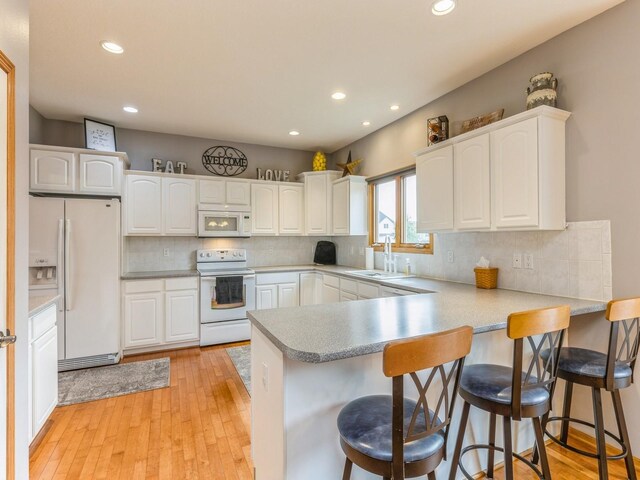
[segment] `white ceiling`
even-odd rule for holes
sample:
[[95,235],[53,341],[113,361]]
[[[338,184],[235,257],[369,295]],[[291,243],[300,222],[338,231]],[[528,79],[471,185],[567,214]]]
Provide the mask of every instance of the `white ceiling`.
[[[449,16],[435,17],[430,12],[431,0],[124,0],[95,1],[79,0],[31,0],[31,104],[47,118],[81,121],[86,116],[109,121],[120,127],[285,147],[333,151],[393,121],[554,36],[615,5],[622,0],[458,0],[458,8]],[[100,40],[116,41],[126,49],[123,55],[110,55],[99,47]],[[348,98],[338,103],[329,97],[336,90],[347,92]],[[121,111],[124,104],[135,105],[141,111],[134,115]],[[287,135],[293,128],[303,133],[297,137]],[[388,107],[396,102],[401,108],[393,113]],[[372,121],[369,128],[360,125],[364,120]]]

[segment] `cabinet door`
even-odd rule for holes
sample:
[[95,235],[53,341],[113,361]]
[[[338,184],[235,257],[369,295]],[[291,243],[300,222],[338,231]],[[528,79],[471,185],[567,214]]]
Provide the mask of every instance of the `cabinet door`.
[[302,273],[300,276],[300,305],[314,305],[320,303],[320,296],[321,292],[319,287],[321,286],[321,276],[316,273]]
[[278,306],[278,289],[276,285],[260,285],[256,287],[256,310],[264,309],[277,308]]
[[248,181],[228,180],[226,188],[226,203],[230,205],[239,206],[250,206],[251,192],[251,185]]
[[226,181],[222,179],[213,179],[209,180],[199,180],[199,203],[213,204],[217,204],[221,205],[225,203],[226,197]]
[[79,193],[88,194],[110,194],[119,195],[121,191],[122,169],[122,162],[119,157],[113,156],[86,154],[79,154]]
[[330,204],[328,199],[330,192],[329,188],[330,186],[326,176],[322,175],[310,176],[305,179],[305,213],[306,233],[309,235],[324,235],[329,234],[330,226],[328,222],[328,209]]
[[163,335],[162,331],[163,317],[163,295],[161,292],[153,293],[125,295],[124,342],[124,347],[128,348],[157,345],[161,344]]
[[454,155],[455,229],[488,229],[491,225],[491,200],[489,134],[485,134],[454,145]]
[[279,225],[278,218],[279,214],[278,193],[278,185],[255,183],[251,185],[252,221],[252,233],[259,235],[277,235],[279,230]]
[[340,292],[339,288],[324,284],[322,292],[322,303],[325,304],[332,303],[336,303],[340,301]]
[[30,157],[30,190],[37,192],[55,192],[66,193],[75,192],[76,188],[76,163],[75,154],[71,152],[59,152],[40,150],[31,150]]
[[348,292],[340,292],[340,301],[354,301],[358,299],[358,296],[355,294]]
[[170,291],[165,293],[165,343],[178,342],[198,339],[199,333],[198,298],[198,290],[183,290],[181,291]]
[[492,196],[494,223],[497,228],[522,227],[534,227],[538,225],[539,212],[538,183],[538,170],[537,119],[533,118],[495,131],[491,133],[491,158]]
[[195,236],[197,232],[197,220],[196,187],[195,180],[190,179],[172,178],[163,178],[162,183],[163,201],[164,233],[168,235],[186,235]]
[[125,231],[125,235],[160,235],[162,232],[162,200],[161,177],[137,175],[127,175],[125,184],[126,186],[124,203],[125,203],[126,220]]
[[416,164],[417,196],[417,232],[426,233],[453,229],[453,146],[448,146],[431,153],[424,154],[417,158]]
[[279,185],[279,233],[283,235],[302,235],[304,232],[304,185]]
[[349,179],[336,182],[332,186],[332,233],[335,235],[348,235],[350,232],[350,220],[349,216],[350,208],[350,184],[348,180]]
[[44,424],[50,414],[58,403],[58,373],[57,368],[58,364],[57,345],[57,328],[54,326],[32,343],[31,353],[32,381],[32,432],[34,437],[37,434]]
[[278,285],[278,308],[299,306],[299,291],[297,283],[286,283]]

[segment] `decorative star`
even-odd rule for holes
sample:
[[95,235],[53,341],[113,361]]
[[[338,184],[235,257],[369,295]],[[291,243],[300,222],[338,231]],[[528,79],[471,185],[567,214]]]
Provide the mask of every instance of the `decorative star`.
[[349,175],[353,175],[357,167],[362,161],[360,158],[354,161],[352,159],[351,151],[349,151],[348,158],[346,163],[335,163],[338,167],[343,169],[343,173],[342,177]]

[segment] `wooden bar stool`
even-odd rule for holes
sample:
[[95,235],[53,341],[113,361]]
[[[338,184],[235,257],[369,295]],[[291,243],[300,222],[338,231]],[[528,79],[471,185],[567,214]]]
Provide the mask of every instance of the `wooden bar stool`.
[[[383,355],[383,374],[392,378],[393,394],[361,397],[349,403],[341,410],[337,421],[341,445],[346,457],[343,480],[350,479],[353,463],[370,472],[388,479],[401,480],[408,478],[427,475],[430,480],[435,480],[435,470],[445,456],[448,431],[464,360],[471,348],[473,329],[467,325],[453,330],[389,343],[385,347]],[[410,375],[418,392],[418,402],[404,397],[404,377],[406,373]],[[438,382],[442,383],[437,402],[430,404],[427,398],[428,390],[439,388]],[[432,368],[424,384],[415,372]]]
[[[458,468],[468,480],[473,478],[462,465],[462,456],[471,450],[484,449],[488,450],[487,478],[494,478],[494,451],[505,452],[505,479],[513,480],[513,456],[529,466],[540,479],[550,480],[551,476],[545,449],[541,419],[551,408],[551,399],[556,377],[559,350],[570,321],[570,309],[568,305],[544,309],[515,313],[508,317],[507,334],[514,342],[513,367],[486,364],[468,365],[461,376],[459,394],[465,401],[449,479],[455,480]],[[518,421],[523,418],[531,418],[540,455],[542,471],[531,462],[512,450],[511,419]],[[472,405],[490,413],[489,443],[485,445],[473,445],[462,448],[469,412]],[[504,448],[495,446],[496,415],[503,416]],[[523,372],[525,337],[531,349],[532,358]],[[545,347],[556,353],[543,360],[540,353]]]
[[[559,357],[558,377],[567,382],[565,392],[562,417],[543,418],[545,433],[555,442],[572,451],[589,457],[598,459],[600,479],[608,479],[607,460],[625,459],[628,479],[637,480],[636,472],[620,394],[620,389],[629,387],[633,382],[633,374],[640,344],[640,298],[609,301],[606,312],[606,319],[611,323],[608,350],[606,354],[596,351],[574,347],[562,348]],[[595,424],[570,417],[573,384],[591,387]],[[568,445],[568,428],[570,421],[596,429],[596,437],[597,455]],[[611,393],[619,434],[619,438],[605,429],[601,393],[603,389]],[[608,456],[606,450],[605,435],[617,442],[621,450],[621,454]],[[560,438],[550,435],[546,427],[548,422],[562,421]],[[542,357],[548,357],[549,352],[545,351]]]

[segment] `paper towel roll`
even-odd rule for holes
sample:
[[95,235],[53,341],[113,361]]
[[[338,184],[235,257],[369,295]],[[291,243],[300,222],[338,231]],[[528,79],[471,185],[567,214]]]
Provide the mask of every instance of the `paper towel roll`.
[[373,270],[374,268],[374,248],[368,246],[365,250],[365,269],[369,270]]

